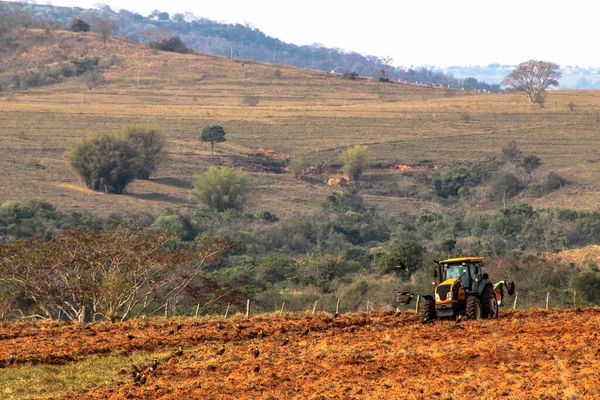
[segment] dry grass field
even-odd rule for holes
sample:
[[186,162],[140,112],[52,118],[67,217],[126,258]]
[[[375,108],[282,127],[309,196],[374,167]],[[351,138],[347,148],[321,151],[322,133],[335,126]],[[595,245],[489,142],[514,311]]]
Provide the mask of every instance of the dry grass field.
[[[285,316],[265,315],[246,320],[242,317],[154,320],[112,324],[92,324],[22,323],[0,326],[0,391],[3,399],[44,398],[92,399],[98,398],[177,399],[187,398],[220,399],[232,398],[243,399],[464,399],[481,398],[532,399],[596,399],[600,397],[597,379],[600,357],[600,315],[598,309],[549,310],[532,309],[527,311],[502,311],[498,320],[444,321],[423,325],[416,314],[407,312],[395,317],[392,312],[344,314],[334,319],[331,314]],[[135,383],[131,375],[132,363],[146,376],[146,384]],[[155,356],[159,361],[155,376],[147,372]]]
[[[529,104],[521,95],[477,93],[407,84],[342,80],[341,75],[222,57],[153,52],[143,46],[112,37],[104,46],[96,35],[56,31],[16,59],[3,59],[1,67],[18,64],[25,68],[46,59],[90,56],[115,57],[120,61],[104,73],[108,83],[92,90],[76,78],[64,83],[15,93],[0,93],[0,201],[40,199],[49,201],[63,211],[89,210],[101,216],[116,212],[154,212],[197,207],[188,190],[193,176],[213,164],[229,164],[234,156],[247,156],[262,148],[307,160],[312,164],[337,162],[339,151],[354,144],[368,144],[372,160],[384,164],[418,165],[427,162],[441,167],[495,156],[511,140],[516,140],[523,152],[537,154],[543,162],[532,179],[541,179],[554,170],[572,182],[565,188],[539,199],[525,199],[535,206],[556,206],[580,209],[598,209],[600,186],[596,176],[600,168],[599,130],[600,124],[600,93],[589,91],[558,91],[550,93],[544,108]],[[86,190],[65,163],[63,155],[70,140],[92,133],[116,130],[132,122],[156,126],[169,137],[168,158],[153,180],[132,183],[123,195],[103,195]],[[281,214],[314,211],[330,188],[323,183],[294,180],[291,174],[252,173],[255,194],[249,211],[268,210]],[[380,195],[368,192],[365,197],[368,203],[388,213],[440,207],[425,200]],[[199,142],[199,134],[204,124],[220,124],[227,130],[227,143],[219,144],[213,156],[209,145]],[[371,170],[364,178],[365,182],[386,181],[409,187],[414,183],[398,168]],[[256,97],[258,105],[247,105],[247,95]]]

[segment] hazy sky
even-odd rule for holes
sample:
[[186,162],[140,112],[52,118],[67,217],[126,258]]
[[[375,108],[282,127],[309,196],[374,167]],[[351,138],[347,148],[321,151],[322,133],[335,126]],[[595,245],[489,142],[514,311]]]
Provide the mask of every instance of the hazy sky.
[[[552,61],[561,65],[600,66],[600,53],[597,49],[600,0],[573,0],[567,1],[545,0],[389,0],[355,2],[351,0],[306,0],[302,1],[238,0],[184,1],[135,0],[123,1],[107,0],[103,2],[116,10],[122,8],[145,15],[156,9],[172,14],[190,12],[197,16],[224,22],[249,23],[270,36],[299,45],[320,43],[328,47],[354,51],[365,55],[392,56],[396,65],[430,65],[445,66],[460,65],[515,64],[530,59]],[[50,4],[91,8],[100,1],[94,0],[51,0]]]

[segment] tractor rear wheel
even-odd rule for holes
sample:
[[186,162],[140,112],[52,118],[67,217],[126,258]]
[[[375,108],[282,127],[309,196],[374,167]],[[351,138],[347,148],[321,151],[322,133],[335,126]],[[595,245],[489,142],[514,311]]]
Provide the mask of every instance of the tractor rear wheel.
[[498,319],[498,304],[493,287],[489,284],[484,290],[482,294],[481,298],[482,318]]
[[423,300],[420,306],[420,311],[424,321],[428,322],[434,320],[436,317],[435,305],[435,301],[432,297],[428,297],[424,299]]
[[476,295],[472,295],[467,297],[466,312],[467,319],[471,320],[482,319],[482,308],[481,303],[479,299]]

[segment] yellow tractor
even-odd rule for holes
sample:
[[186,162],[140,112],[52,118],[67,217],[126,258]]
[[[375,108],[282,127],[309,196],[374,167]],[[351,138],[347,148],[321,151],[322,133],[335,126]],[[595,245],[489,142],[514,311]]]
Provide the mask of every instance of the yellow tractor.
[[514,292],[514,283],[499,282],[494,285],[489,279],[488,274],[482,272],[483,257],[464,257],[462,258],[454,258],[438,261],[434,276],[437,280],[434,296],[426,295],[420,305],[420,310],[424,322],[432,321],[436,318],[464,316],[468,319],[498,318],[498,308],[502,303],[505,286],[511,296]]

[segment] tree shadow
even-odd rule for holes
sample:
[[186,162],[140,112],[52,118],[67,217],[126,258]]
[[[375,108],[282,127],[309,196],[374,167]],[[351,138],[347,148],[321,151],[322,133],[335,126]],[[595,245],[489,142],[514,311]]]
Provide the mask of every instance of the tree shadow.
[[191,180],[181,179],[179,178],[165,177],[163,178],[154,178],[150,179],[151,182],[179,188],[190,189],[193,187],[192,182]]
[[174,204],[193,204],[189,199],[173,196],[167,194],[154,192],[152,193],[127,193],[126,195],[130,197],[142,200],[157,201],[162,202],[166,202]]

